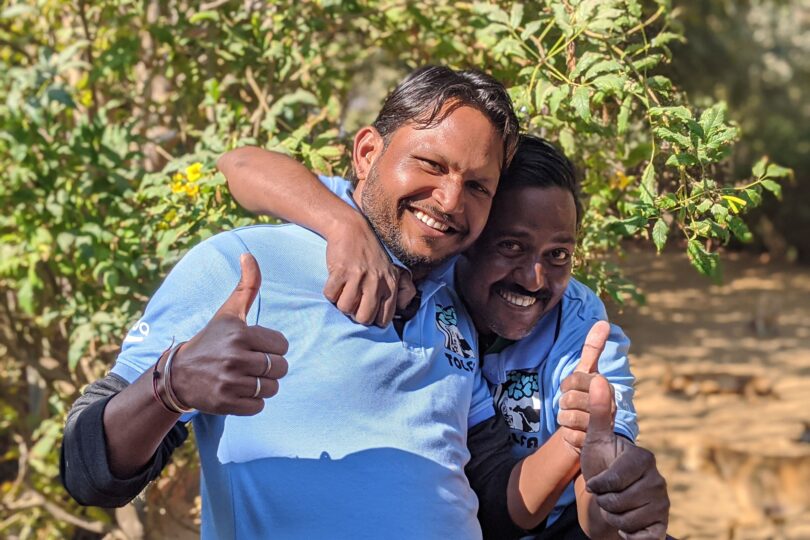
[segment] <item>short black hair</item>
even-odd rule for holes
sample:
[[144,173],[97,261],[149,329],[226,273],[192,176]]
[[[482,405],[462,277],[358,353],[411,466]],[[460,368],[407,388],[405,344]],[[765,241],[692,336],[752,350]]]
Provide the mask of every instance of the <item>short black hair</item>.
[[[504,148],[504,160],[501,168],[508,166],[516,149],[518,137],[518,121],[512,103],[504,86],[489,75],[476,70],[456,70],[443,66],[428,65],[414,70],[388,95],[373,125],[387,143],[391,134],[408,122],[413,122],[422,128],[429,128],[439,123],[454,110],[461,106],[469,106],[478,110],[488,118],[502,137]],[[444,109],[449,102],[449,107]]]
[[557,187],[567,190],[572,194],[575,203],[577,226],[581,223],[583,210],[580,198],[580,185],[573,165],[563,152],[546,140],[535,136],[523,134],[519,138],[516,154],[502,177],[499,187],[498,193],[518,187],[530,186],[542,188]]

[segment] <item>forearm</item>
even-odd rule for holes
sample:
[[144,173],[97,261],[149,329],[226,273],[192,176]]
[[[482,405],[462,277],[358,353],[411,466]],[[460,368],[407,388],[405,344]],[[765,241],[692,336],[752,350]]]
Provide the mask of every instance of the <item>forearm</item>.
[[217,166],[226,178],[231,193],[236,201],[245,209],[256,214],[269,214],[310,229],[328,239],[330,235],[341,223],[361,219],[361,215],[331,192],[304,166],[289,156],[255,147],[242,147],[225,153],[218,161]]
[[[161,441],[150,462],[143,465],[141,471],[134,475],[125,477],[117,476],[110,470],[103,415],[112,399],[128,387],[128,382],[115,375],[109,375],[91,384],[70,409],[66,423],[60,455],[60,477],[66,489],[80,504],[107,507],[123,506],[135,497],[148,483],[159,475],[174,450],[186,440],[188,432],[182,424],[176,423]],[[126,425],[138,416],[139,412],[130,411]]]
[[544,520],[552,510],[568,484],[572,481],[579,471],[579,456],[563,439],[559,430],[534,453],[521,461],[514,467],[510,476],[507,491],[509,512],[515,524],[524,529],[532,529]]
[[103,422],[107,445],[107,453],[111,472],[118,478],[127,478],[139,472],[149,463],[163,440],[179,419],[179,414],[170,412],[154,399],[151,371],[147,371],[134,382],[111,399],[104,410]]
[[610,540],[619,538],[618,531],[607,523],[602,516],[598,505],[595,496],[587,491],[584,478],[580,473],[575,482],[575,488],[577,512],[580,526],[589,538],[594,538]]

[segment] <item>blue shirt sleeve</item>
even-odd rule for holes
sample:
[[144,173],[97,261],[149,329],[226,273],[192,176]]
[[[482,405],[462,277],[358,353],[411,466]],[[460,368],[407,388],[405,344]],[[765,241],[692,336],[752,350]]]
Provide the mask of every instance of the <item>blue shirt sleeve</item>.
[[[237,235],[230,231],[213,237],[199,244],[189,251],[172,270],[149,302],[141,318],[130,330],[124,340],[121,352],[111,372],[120,376],[131,383],[145,372],[151,369],[164,351],[174,343],[187,341],[201,330],[209,321],[235,288],[241,273],[239,261],[240,254],[248,251]],[[255,319],[260,298],[256,299],[248,316],[249,321]]]
[[357,210],[357,206],[353,199],[353,195],[354,185],[348,180],[338,176],[333,176],[317,175],[322,184],[333,193],[339,197],[345,202]]

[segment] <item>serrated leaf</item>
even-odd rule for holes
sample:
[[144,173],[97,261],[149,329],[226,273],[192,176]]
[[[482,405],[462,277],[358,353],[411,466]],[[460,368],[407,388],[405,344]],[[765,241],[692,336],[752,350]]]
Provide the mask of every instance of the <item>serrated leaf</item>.
[[768,157],[763,157],[753,166],[752,171],[752,175],[756,178],[762,178],[766,173],[766,169],[768,162]]
[[694,166],[699,164],[699,160],[694,155],[686,153],[672,154],[667,160],[665,164],[668,166],[677,167],[681,167]]
[[640,199],[646,203],[652,205],[658,193],[654,165],[651,159],[643,172],[640,189]]
[[592,83],[597,89],[606,93],[616,93],[621,91],[624,87],[626,79],[623,75],[612,73],[610,74],[602,75],[593,80]]
[[510,15],[510,26],[513,28],[517,28],[521,24],[524,14],[524,8],[523,4],[519,3],[512,4]]
[[722,125],[725,120],[725,114],[726,112],[724,103],[720,102],[703,111],[700,117],[699,122],[704,132],[708,135],[717,127]]
[[782,178],[791,177],[793,174],[793,170],[773,163],[770,163],[767,168],[766,175],[769,178]]
[[570,78],[574,79],[587,70],[604,56],[603,55],[587,50],[577,62],[575,67],[570,74]]
[[748,188],[744,190],[745,196],[748,200],[753,206],[757,206],[761,203],[762,197],[760,193],[760,190],[752,188]]
[[588,87],[579,87],[573,92],[572,99],[572,105],[579,116],[581,118],[587,122],[591,122],[590,99],[590,95]]
[[549,98],[549,108],[551,115],[556,115],[557,111],[558,111],[562,101],[567,98],[570,90],[570,87],[567,85],[563,85],[556,88],[551,94]]
[[729,228],[734,236],[740,241],[745,243],[750,242],[753,238],[753,236],[743,220],[736,216],[729,216],[728,223]]
[[632,108],[633,95],[628,94],[622,102],[618,116],[617,123],[617,130],[620,135],[626,133],[628,126],[629,118]]
[[622,65],[618,62],[612,59],[598,61],[587,70],[584,78],[587,80],[591,79],[600,74],[622,70]]
[[717,254],[707,252],[699,241],[695,239],[689,239],[687,246],[687,253],[690,261],[695,268],[702,274],[717,279],[719,276],[719,259]]
[[691,139],[685,135],[674,131],[668,127],[664,126],[656,126],[653,130],[656,136],[663,140],[677,144],[684,148],[688,148],[691,147]]
[[728,210],[725,206],[716,203],[711,206],[711,212],[713,217],[721,224],[726,222],[728,217]]
[[776,197],[781,199],[782,189],[781,185],[777,182],[769,179],[766,179],[761,182],[763,188],[773,193]]
[[660,253],[665,245],[668,236],[669,228],[666,223],[661,217],[656,222],[653,228],[652,235],[653,240],[658,252]]
[[540,29],[543,25],[545,21],[539,20],[535,20],[527,23],[524,29],[521,33],[520,36],[522,40],[527,41],[531,37],[535,36]]
[[675,33],[669,32],[662,32],[654,37],[651,43],[651,47],[659,47],[664,45],[672,41],[684,42],[685,40],[684,36]]
[[644,71],[652,68],[656,66],[662,60],[663,56],[659,54],[653,54],[640,59],[636,61],[632,64],[635,70],[640,71]]
[[571,156],[576,154],[576,146],[575,141],[574,134],[571,129],[567,128],[560,131],[559,141],[562,147],[565,154]]
[[695,210],[700,213],[702,213],[706,212],[710,208],[712,204],[711,200],[708,199],[701,202],[696,206]]

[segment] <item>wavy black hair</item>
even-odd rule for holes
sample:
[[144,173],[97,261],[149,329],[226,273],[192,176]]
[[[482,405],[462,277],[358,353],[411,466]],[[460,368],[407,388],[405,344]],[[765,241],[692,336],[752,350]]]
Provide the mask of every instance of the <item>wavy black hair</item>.
[[498,194],[517,187],[530,186],[543,188],[554,187],[559,187],[568,191],[572,194],[576,207],[577,227],[581,222],[583,210],[580,198],[580,185],[573,165],[563,152],[546,140],[539,137],[524,134],[519,137],[516,153],[508,168],[502,177],[499,185]]
[[518,122],[512,103],[504,86],[489,75],[476,70],[456,70],[443,66],[428,65],[414,70],[388,95],[373,125],[387,143],[391,134],[408,122],[413,122],[422,128],[433,127],[460,106],[469,106],[478,110],[488,118],[501,136],[504,147],[504,161],[501,168],[506,168],[514,155],[518,138]]

